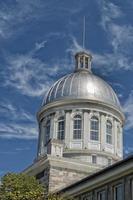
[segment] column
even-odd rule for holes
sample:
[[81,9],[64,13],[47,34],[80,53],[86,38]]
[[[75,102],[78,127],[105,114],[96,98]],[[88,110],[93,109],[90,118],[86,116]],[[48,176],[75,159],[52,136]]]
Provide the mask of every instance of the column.
[[38,141],[38,145],[37,156],[41,155],[40,154],[41,146],[41,123],[39,121],[39,128]]
[[120,149],[122,157],[123,157],[123,129],[124,128],[120,127],[120,139],[121,143],[120,148],[122,149]]
[[45,142],[45,136],[46,128],[44,122],[45,124],[44,119],[41,123],[41,127],[40,134],[41,132],[40,139],[40,153],[42,156],[45,152],[46,154],[45,149],[45,144],[46,140]]
[[65,117],[65,143],[68,149],[69,147],[70,149],[70,125],[71,117],[70,112],[66,112]]
[[58,127],[58,114],[56,113],[53,118],[53,138],[57,139],[57,135]]
[[77,68],[80,69],[80,57],[78,57],[78,64]]
[[90,127],[89,118],[89,113],[85,111],[83,115],[84,115],[83,120],[84,118],[83,122],[84,122],[83,128],[84,126],[83,135],[83,148],[87,148],[88,150],[88,143],[90,135],[89,137],[90,133],[89,135],[89,125]]
[[100,143],[101,150],[104,150],[105,149],[106,139],[106,116],[103,114],[101,114],[100,121],[100,141],[101,145]]
[[50,138],[54,138],[54,113],[51,117],[50,122],[51,120],[50,127]]
[[118,125],[116,120],[114,120],[114,126],[113,124],[114,130],[113,128],[114,132],[113,130],[114,140],[113,139],[114,144],[114,152],[116,156],[117,154],[117,149],[118,151],[117,142],[118,142],[117,139],[117,125]]

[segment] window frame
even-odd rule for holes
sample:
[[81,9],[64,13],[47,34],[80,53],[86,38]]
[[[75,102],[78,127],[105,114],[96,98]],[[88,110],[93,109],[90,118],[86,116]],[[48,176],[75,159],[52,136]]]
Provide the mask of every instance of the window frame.
[[92,164],[97,164],[97,155],[92,155]]
[[94,194],[95,197],[93,198],[99,200],[99,195],[103,190],[105,193],[105,199],[107,200],[108,198],[108,185],[106,185],[104,186],[99,188],[95,190],[95,196]]
[[114,200],[119,200],[117,197],[116,194],[117,196],[116,191],[116,190],[120,185],[122,189],[121,193],[122,191],[122,199],[120,199],[120,200],[124,200],[124,187],[123,183],[119,183],[115,185],[114,184],[113,191],[113,196]]
[[111,121],[109,120],[107,120],[106,123],[106,143],[110,145],[112,145],[113,140],[112,142],[113,136],[112,138],[113,134],[112,136],[113,132],[113,126]]
[[108,158],[108,166],[112,165],[112,159],[110,158]]
[[[82,116],[80,114],[76,114],[73,118],[73,139],[76,140],[81,140],[82,138],[82,125],[83,127]],[[80,126],[80,128],[77,127]],[[74,127],[77,126],[76,128]],[[80,121],[80,125],[79,123]]]
[[[64,140],[65,138],[65,117],[64,116],[60,116],[58,119],[58,125],[57,138],[60,140]],[[64,128],[60,129],[60,126]]]
[[[106,190],[102,189],[104,190],[100,190],[97,194],[97,199],[99,200],[106,200]],[[100,196],[104,191],[105,198],[103,199],[101,199],[101,196]]]
[[50,134],[51,124],[51,120],[49,118],[46,122],[46,128],[45,141],[46,139],[45,143],[47,144],[50,138]]
[[[90,140],[93,141],[99,141],[99,129],[100,131],[99,126],[99,118],[97,116],[93,115],[92,117],[91,115],[90,124]],[[95,126],[95,129],[94,127],[92,126]],[[97,130],[96,128],[97,127]]]

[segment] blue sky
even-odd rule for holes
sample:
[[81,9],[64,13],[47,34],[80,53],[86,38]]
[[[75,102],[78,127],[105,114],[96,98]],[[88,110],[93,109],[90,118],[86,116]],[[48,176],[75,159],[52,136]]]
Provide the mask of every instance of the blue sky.
[[74,67],[74,54],[78,51],[82,50],[82,43],[83,17],[86,16],[86,35],[85,48],[91,52],[93,56],[93,72],[101,77],[109,83],[117,93],[126,116],[126,122],[124,130],[124,150],[125,154],[133,153],[133,58],[132,54],[133,50],[133,1],[129,0],[114,0],[110,1],[106,0],[18,0],[0,0],[0,95],[0,176],[10,171],[18,172],[22,170],[30,164],[31,164],[36,156],[38,129],[36,119],[36,113],[39,109],[41,105],[46,92],[53,82],[62,76],[73,71]]

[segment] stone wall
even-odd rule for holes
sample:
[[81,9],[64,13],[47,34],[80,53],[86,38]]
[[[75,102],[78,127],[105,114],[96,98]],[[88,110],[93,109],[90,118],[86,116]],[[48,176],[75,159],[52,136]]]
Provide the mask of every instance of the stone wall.
[[50,168],[49,185],[49,192],[55,191],[68,186],[69,185],[83,178],[89,174],[87,173],[85,173],[74,170],[65,169],[58,167],[54,167]]

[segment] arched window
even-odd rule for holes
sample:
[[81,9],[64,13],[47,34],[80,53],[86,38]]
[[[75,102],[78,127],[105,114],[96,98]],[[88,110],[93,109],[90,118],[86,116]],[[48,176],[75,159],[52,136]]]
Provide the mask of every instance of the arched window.
[[80,115],[75,115],[77,116],[74,116],[73,131],[73,139],[81,139],[82,124],[82,119]]
[[106,126],[106,143],[111,144],[112,144],[112,123],[108,120],[107,119]]
[[93,116],[90,121],[90,139],[93,140],[98,141],[99,139],[99,121],[97,117]]
[[65,121],[63,116],[59,118],[58,121],[58,136],[57,136],[59,140],[64,140],[65,136],[64,132],[65,134]]
[[46,139],[46,143],[49,141],[50,137],[50,127],[51,123],[49,119],[46,123],[46,133],[45,137]]

